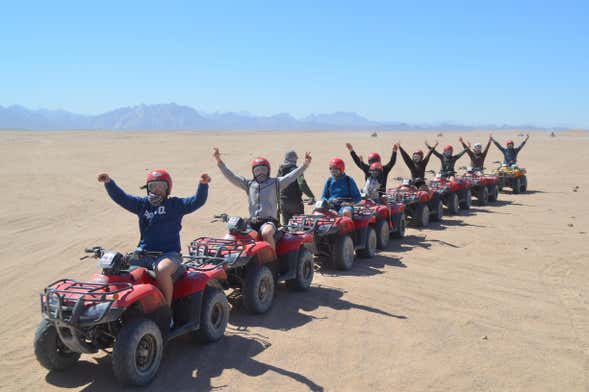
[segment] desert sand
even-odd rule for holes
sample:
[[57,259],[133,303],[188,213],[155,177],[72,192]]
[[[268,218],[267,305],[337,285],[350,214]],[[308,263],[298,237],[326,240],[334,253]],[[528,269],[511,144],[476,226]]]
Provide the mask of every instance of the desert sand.
[[[396,241],[372,259],[359,259],[349,273],[326,269],[317,273],[311,290],[297,294],[280,287],[273,307],[267,315],[253,316],[234,308],[225,338],[216,344],[198,345],[183,337],[167,346],[157,379],[145,391],[257,390],[400,391],[589,391],[589,204],[586,197],[589,190],[589,132],[563,132],[549,138],[549,132],[533,132],[519,159],[529,173],[529,193],[520,195],[502,194],[497,204],[473,209],[422,230],[410,227],[404,240]],[[199,235],[222,235],[225,226],[210,221],[213,214],[223,212],[243,215],[247,213],[245,194],[224,180],[210,156],[211,147],[218,145],[229,168],[248,176],[250,158],[265,154],[277,169],[285,150],[312,151],[313,162],[305,177],[318,196],[328,173],[327,160],[336,154],[345,158],[349,173],[363,184],[361,173],[353,164],[343,143],[350,141],[361,155],[376,149],[387,161],[392,143],[399,140],[408,151],[423,147],[424,138],[433,143],[437,132],[383,132],[373,139],[368,132],[168,132],[50,132],[0,131],[1,188],[0,197],[0,296],[2,303],[0,318],[0,391],[119,391],[106,354],[84,355],[78,365],[65,373],[49,373],[34,360],[33,335],[40,318],[39,292],[50,282],[63,277],[82,279],[97,271],[94,261],[79,261],[84,247],[98,244],[123,251],[132,250],[138,239],[137,218],[111,202],[95,174],[106,170],[127,192],[138,194],[148,168],[167,167],[174,179],[174,195],[192,195],[199,173],[208,172],[213,178],[207,205],[183,220],[182,246]],[[443,132],[440,143],[458,145],[459,132]],[[462,133],[471,142],[487,140],[488,131]],[[410,174],[400,158],[390,177]],[[518,141],[518,131],[493,133],[500,140],[511,137]],[[492,146],[487,162],[500,158],[499,152]],[[432,158],[430,168],[439,168],[439,160]],[[466,155],[457,166],[469,164]]]

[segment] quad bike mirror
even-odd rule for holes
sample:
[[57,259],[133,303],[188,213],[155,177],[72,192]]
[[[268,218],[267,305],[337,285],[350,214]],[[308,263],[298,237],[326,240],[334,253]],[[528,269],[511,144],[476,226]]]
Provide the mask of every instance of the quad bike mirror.
[[243,218],[239,217],[229,217],[227,222],[227,226],[229,233],[234,234],[241,233],[247,231],[247,223]]
[[116,275],[120,274],[121,269],[123,269],[125,262],[124,256],[120,253],[112,251],[107,251],[103,253],[98,262],[98,266],[103,270],[103,275]]

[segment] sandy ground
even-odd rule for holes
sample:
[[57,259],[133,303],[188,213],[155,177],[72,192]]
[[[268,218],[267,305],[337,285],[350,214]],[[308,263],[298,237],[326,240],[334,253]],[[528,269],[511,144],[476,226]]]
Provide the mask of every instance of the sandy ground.
[[[529,169],[529,193],[522,195],[501,194],[499,203],[448,218],[426,230],[409,229],[406,240],[392,242],[388,250],[369,260],[359,260],[350,272],[323,271],[317,274],[311,290],[301,294],[280,288],[272,311],[256,317],[234,309],[226,335],[218,344],[198,346],[183,338],[168,345],[158,377],[145,391],[270,390],[503,391],[589,391],[589,204],[586,197],[589,190],[589,132],[560,133],[554,138],[543,132],[536,132],[520,156],[520,163]],[[97,244],[130,251],[138,239],[137,218],[115,205],[95,179],[97,172],[106,171],[127,191],[137,194],[148,168],[165,167],[173,174],[175,195],[191,195],[198,175],[206,170],[213,178],[208,202],[203,208],[185,218],[182,237],[184,247],[194,236],[223,233],[224,226],[209,221],[214,213],[246,214],[246,197],[223,178],[210,157],[210,146],[219,146],[229,167],[247,175],[250,157],[265,154],[277,168],[286,149],[312,150],[314,161],[305,178],[318,195],[327,174],[327,159],[338,154],[346,159],[351,174],[361,183],[360,171],[352,164],[343,142],[350,141],[363,156],[373,149],[388,157],[392,142],[400,140],[409,151],[436,137],[434,133],[381,133],[377,139],[366,133],[236,133],[29,132],[0,132],[0,153],[2,188],[0,195],[0,296],[3,300],[0,316],[0,390],[50,391],[57,390],[111,391],[119,389],[112,376],[110,359],[102,354],[83,356],[79,364],[66,373],[49,373],[33,359],[33,334],[40,317],[38,294],[47,283],[62,277],[85,278],[96,270],[94,262],[78,261],[84,247]],[[439,142],[458,144],[458,133],[445,131]],[[474,132],[463,135],[470,141],[486,140],[487,132]],[[402,161],[398,162],[390,177],[409,174]],[[496,138],[516,137],[517,132],[497,132]],[[488,161],[500,158],[493,146]],[[433,157],[430,167],[439,168],[439,162]]]

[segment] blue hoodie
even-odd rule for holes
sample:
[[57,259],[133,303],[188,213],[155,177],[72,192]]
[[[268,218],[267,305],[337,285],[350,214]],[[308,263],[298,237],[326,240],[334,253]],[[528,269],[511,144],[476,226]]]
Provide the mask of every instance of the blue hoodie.
[[331,200],[339,198],[351,198],[354,203],[359,203],[362,199],[361,195],[357,186],[354,180],[348,175],[344,174],[338,178],[331,177],[326,181],[323,192],[321,198],[325,200]]
[[146,197],[133,196],[126,193],[112,180],[104,185],[111,199],[125,209],[138,216],[141,237],[137,248],[148,251],[175,252],[181,252],[180,231],[183,216],[193,212],[205,204],[208,194],[208,184],[199,184],[195,195],[187,198],[169,197],[158,207],[151,205]]

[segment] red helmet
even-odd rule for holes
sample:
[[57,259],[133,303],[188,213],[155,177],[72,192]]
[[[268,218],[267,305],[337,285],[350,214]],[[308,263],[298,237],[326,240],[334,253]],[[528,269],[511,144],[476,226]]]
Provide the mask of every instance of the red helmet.
[[372,152],[368,154],[368,162],[370,163],[381,162],[381,158],[379,154],[375,152]]
[[251,165],[252,169],[256,167],[257,166],[264,166],[268,167],[268,170],[270,170],[270,163],[266,158],[262,157],[256,157],[251,163]]
[[510,139],[507,139],[506,141],[506,145],[510,145],[508,144],[514,145],[514,141]]
[[451,145],[447,145],[445,146],[443,151],[445,152],[448,151],[452,152],[453,150],[453,146]]
[[338,157],[334,157],[336,158],[332,158],[329,162],[329,166],[330,168],[334,167],[340,170],[342,173],[345,172],[345,165],[344,161],[340,158]]
[[422,159],[424,155],[424,154],[422,150],[418,150],[414,152],[413,151],[413,155],[417,155],[421,156]]
[[381,163],[379,162],[375,162],[371,164],[369,168],[370,171],[382,171],[383,169],[383,167]]
[[148,173],[146,181],[146,184],[153,181],[165,181],[167,184],[168,188],[167,193],[170,194],[172,189],[172,180],[170,175],[166,170],[162,169],[154,169]]

